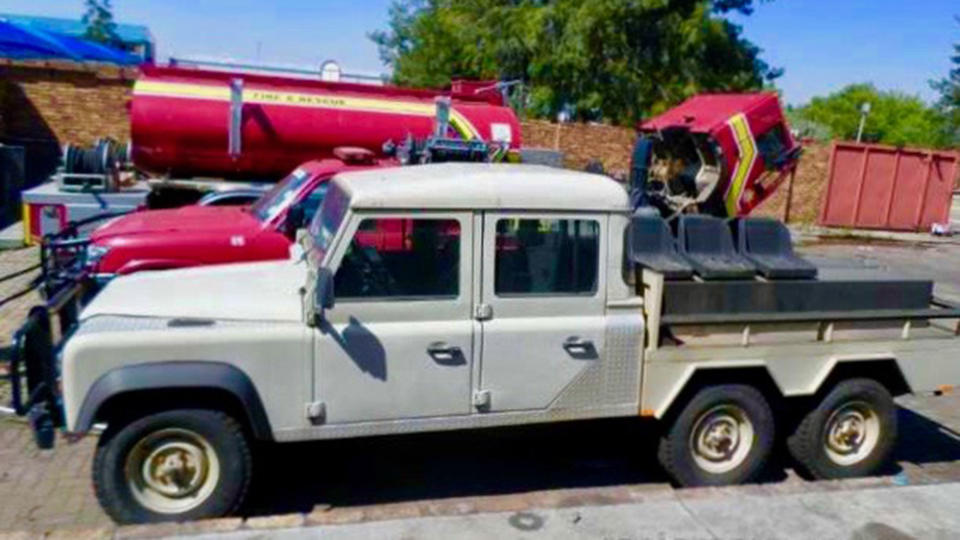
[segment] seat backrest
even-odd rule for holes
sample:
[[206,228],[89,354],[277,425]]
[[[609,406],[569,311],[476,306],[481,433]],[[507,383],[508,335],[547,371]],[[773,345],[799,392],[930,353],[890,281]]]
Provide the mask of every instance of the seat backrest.
[[710,216],[698,215],[683,215],[679,217],[678,241],[680,252],[684,254],[706,254],[711,255],[736,254],[730,230],[722,219]]
[[738,249],[743,254],[772,255],[793,255],[792,243],[789,231],[783,223],[777,220],[769,218],[745,218],[738,221]]
[[631,222],[628,232],[629,245],[631,252],[631,259],[636,259],[633,254],[655,255],[653,254],[676,253],[676,245],[672,233],[664,220],[660,216],[640,215],[635,215],[631,218]]

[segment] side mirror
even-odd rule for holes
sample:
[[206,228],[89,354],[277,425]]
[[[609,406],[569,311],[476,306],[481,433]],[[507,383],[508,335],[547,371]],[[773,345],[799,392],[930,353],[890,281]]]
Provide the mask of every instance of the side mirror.
[[305,226],[306,216],[305,208],[302,202],[293,205],[288,209],[284,225],[284,234],[290,238],[295,238],[297,230]]
[[329,269],[321,267],[318,271],[314,303],[314,312],[318,317],[322,317],[325,310],[333,308],[335,304],[334,291],[334,275]]

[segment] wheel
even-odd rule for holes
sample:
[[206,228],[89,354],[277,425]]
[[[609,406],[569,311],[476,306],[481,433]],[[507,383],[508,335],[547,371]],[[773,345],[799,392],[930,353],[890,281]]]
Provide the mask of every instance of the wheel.
[[93,478],[96,495],[103,509],[118,523],[136,523],[190,520],[223,516],[236,510],[242,502],[250,482],[252,465],[248,442],[241,426],[230,416],[217,411],[194,409],[183,409],[162,412],[143,417],[102,436],[94,458]]
[[675,419],[659,443],[658,457],[663,467],[678,484],[685,486],[720,485],[740,483],[751,479],[762,470],[771,452],[774,439],[774,425],[773,416],[767,401],[759,391],[748,385],[718,385],[703,388],[687,404]]
[[787,440],[788,449],[803,471],[814,478],[829,479],[863,476],[876,472],[887,460],[895,442],[897,429],[896,408],[890,393],[883,385],[871,379],[850,379],[840,383],[831,390],[815,409],[806,414],[793,433]]

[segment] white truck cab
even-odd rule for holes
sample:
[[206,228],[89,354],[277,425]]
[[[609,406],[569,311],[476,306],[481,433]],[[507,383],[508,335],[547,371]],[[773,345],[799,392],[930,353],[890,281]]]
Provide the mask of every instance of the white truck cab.
[[[896,435],[895,394],[949,390],[960,378],[956,329],[938,321],[960,319],[960,310],[930,297],[929,282],[882,277],[775,274],[759,258],[725,273],[708,267],[724,260],[719,254],[697,259],[697,244],[713,250],[713,242],[687,238],[698,223],[681,216],[677,241],[659,217],[633,213],[625,188],[604,176],[524,165],[442,164],[347,173],[336,177],[302,242],[302,256],[282,261],[137,274],[112,281],[81,313],[77,330],[51,355],[50,310],[36,310],[17,341],[32,397],[16,407],[34,420],[41,444],[53,444],[48,432],[55,425],[74,435],[106,422],[94,465],[95,489],[103,507],[120,523],[221,516],[237,509],[251,480],[251,438],[280,442],[486,427],[608,417],[651,416],[664,424],[658,458],[679,485],[743,483],[761,471],[780,435],[802,470],[821,478],[871,474],[886,460]],[[687,272],[661,266],[663,256],[686,268],[675,244],[695,265]],[[640,234],[642,223],[655,223],[662,237]],[[662,259],[643,258],[652,245]]]

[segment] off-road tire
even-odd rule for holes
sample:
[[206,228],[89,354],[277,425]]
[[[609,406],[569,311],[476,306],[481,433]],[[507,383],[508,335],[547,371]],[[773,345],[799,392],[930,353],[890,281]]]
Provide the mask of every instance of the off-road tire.
[[[684,486],[700,486],[738,484],[753,479],[763,470],[772,451],[774,440],[774,418],[768,402],[758,390],[748,385],[729,384],[704,387],[696,393],[674,418],[659,443],[658,458],[662,466],[677,484]],[[694,431],[702,418],[711,411],[724,406],[734,406],[744,413],[752,425],[753,434],[747,454],[736,467],[729,471],[717,472],[709,471],[698,464],[693,443]]]
[[[247,438],[241,425],[229,415],[218,411],[201,409],[177,409],[148,415],[118,427],[110,426],[100,439],[95,455],[92,473],[95,492],[101,507],[119,524],[182,521],[219,517],[235,512],[243,501],[249,487],[252,471],[252,458]],[[138,502],[129,484],[125,470],[128,456],[139,442],[152,434],[169,429],[189,430],[203,437],[216,454],[219,465],[218,479],[213,490],[200,505],[178,513],[165,513],[154,511]]]
[[[895,444],[897,433],[897,409],[890,392],[881,384],[873,379],[858,378],[843,381],[833,387],[814,409],[807,413],[787,440],[788,450],[799,466],[800,472],[813,479],[834,479],[866,476],[874,473],[885,464]],[[828,422],[833,414],[851,402],[861,402],[872,408],[876,415],[879,426],[878,438],[872,451],[855,464],[841,465],[830,458],[827,452]]]

